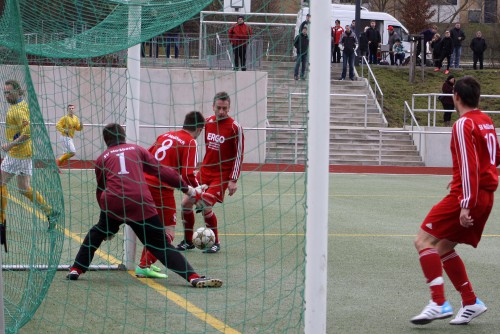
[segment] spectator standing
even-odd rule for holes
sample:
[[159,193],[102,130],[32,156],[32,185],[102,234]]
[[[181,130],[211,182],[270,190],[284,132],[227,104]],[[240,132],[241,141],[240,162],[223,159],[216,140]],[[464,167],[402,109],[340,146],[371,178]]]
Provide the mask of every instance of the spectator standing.
[[370,24],[370,28],[366,31],[366,35],[368,40],[369,48],[369,64],[376,64],[378,63],[377,58],[377,52],[379,47],[381,43],[381,37],[380,33],[376,28],[376,22],[371,20]]
[[294,79],[298,81],[299,71],[300,67],[300,76],[301,80],[305,80],[305,72],[307,64],[309,39],[308,36],[307,28],[308,27],[304,26],[301,33],[295,37],[294,43],[294,47],[296,48],[297,57],[295,66],[294,71]]
[[477,247],[493,206],[495,192],[498,186],[497,166],[500,162],[500,149],[495,128],[491,118],[478,109],[480,94],[480,85],[474,78],[466,76],[455,82],[453,100],[460,117],[453,125],[450,145],[453,168],[453,177],[448,187],[451,192],[432,208],[422,223],[415,239],[414,244],[419,256],[419,262],[430,291],[431,300],[421,313],[411,319],[412,324],[423,325],[439,319],[444,319],[453,316],[452,307],[445,297],[443,270],[455,288],[461,294],[462,304],[454,319],[450,321],[450,325],[465,325],[475,318],[487,311],[487,307],[476,295],[467,274],[464,263],[455,249],[458,244],[465,244]]
[[301,24],[299,28],[299,33],[301,32],[303,27],[307,27],[309,31],[309,26],[311,22],[310,21],[311,15],[309,14],[306,15],[306,20],[304,20]]
[[404,62],[405,58],[405,51],[400,39],[396,39],[393,47],[395,62],[396,65],[398,65],[398,59],[399,61],[399,66],[402,66]]
[[459,68],[460,66],[460,62],[462,47],[462,42],[465,38],[465,34],[463,30],[462,31],[461,26],[459,22],[457,22],[454,27],[450,32],[451,37],[453,44],[452,60],[454,68]]
[[182,30],[180,25],[170,30],[166,33],[165,54],[167,59],[170,58],[171,54],[171,48],[173,45],[174,49],[174,57],[175,59],[179,58],[180,34],[181,36]]
[[[205,120],[202,114],[197,111],[190,111],[185,117],[182,129],[165,133],[159,136],[154,143],[148,150],[161,165],[175,169],[186,184],[196,188],[199,184],[195,176],[195,172],[198,161],[197,146],[196,139],[202,132],[205,124]],[[168,242],[172,244],[175,236],[176,216],[176,203],[174,193],[174,188],[167,186],[160,181],[157,176],[145,173],[145,179],[154,201],[161,221],[165,229],[164,231]],[[158,258],[144,246],[139,264],[135,271],[136,277],[166,278],[166,275],[159,272],[160,268],[154,265]]]
[[426,66],[427,50],[427,44],[431,42],[433,38],[437,31],[437,27],[436,25],[432,25],[432,26],[425,30],[420,33],[420,35],[424,37],[422,37],[417,44],[417,56],[421,54],[422,48],[422,43],[423,45],[423,58],[422,56],[424,66]]
[[145,181],[144,174],[158,175],[164,183],[181,190],[196,202],[197,190],[187,185],[175,171],[159,164],[147,150],[137,145],[126,143],[125,130],[118,124],[112,123],[105,126],[103,136],[107,148],[97,159],[95,163],[95,171],[97,184],[96,195],[101,210],[98,223],[89,230],[79,250],[67,276],[67,280],[77,280],[81,274],[87,271],[97,250],[103,241],[116,234],[123,223],[129,225],[142,243],[167,267],[182,277],[196,288],[219,287],[223,284],[222,280],[204,277],[197,274],[187,260],[167,240],[153,200]]
[[[452,110],[450,111],[444,112],[443,117],[444,126],[450,126],[452,112],[456,109],[455,108],[452,96],[440,96],[440,100],[443,106],[443,109],[448,110]],[[442,86],[442,94],[453,94],[453,90],[455,82],[455,78],[454,75],[450,74],[445,81]]]
[[360,33],[359,40],[359,54],[362,58],[364,56],[368,59],[369,46],[367,37],[366,33],[369,28],[367,25],[364,29],[364,31]]
[[487,48],[486,42],[482,35],[481,31],[477,31],[476,33],[476,37],[471,40],[470,47],[473,53],[473,69],[476,70],[477,68],[477,63],[479,60],[479,69],[483,69],[483,66],[484,52]]
[[340,80],[345,80],[347,69],[348,64],[349,66],[349,76],[350,80],[355,80],[354,75],[354,54],[357,47],[357,39],[355,33],[351,31],[350,26],[346,25],[344,34],[343,34],[340,42],[341,44],[341,49],[343,49],[343,67],[342,74]]
[[79,118],[74,114],[75,110],[75,105],[69,104],[67,107],[67,114],[60,118],[56,125],[56,129],[60,132],[60,140],[61,146],[63,150],[63,155],[56,160],[57,167],[60,167],[64,162],[68,160],[75,155],[76,151],[73,139],[75,131],[79,131],[83,130],[83,126],[80,122]]
[[[199,183],[208,187],[202,196],[202,213],[206,227],[212,229],[215,235],[215,244],[210,248],[205,250],[204,253],[216,253],[221,251],[217,218],[212,209],[217,202],[223,203],[226,190],[231,197],[237,190],[237,182],[240,175],[244,154],[244,136],[242,127],[229,115],[230,107],[230,98],[227,92],[219,92],[213,97],[213,115],[206,120],[205,131],[205,142],[206,152],[199,171],[196,176]],[[193,209],[195,204],[185,195],[182,204],[182,216],[184,228],[184,240],[177,246],[178,250],[184,251],[196,247],[191,243],[195,221]]]
[[252,36],[252,31],[251,27],[244,23],[244,17],[240,15],[237,19],[237,23],[230,28],[228,32],[230,42],[233,48],[235,66],[234,64],[234,70],[236,71],[241,67],[241,71],[246,71],[246,55],[247,45],[249,40]]
[[340,63],[341,55],[341,51],[339,47],[340,40],[344,32],[344,29],[340,26],[340,22],[341,21],[337,20],[335,22],[335,26],[331,28],[332,51],[332,58],[331,62],[334,63]]
[[352,20],[350,27],[352,32],[355,33],[356,33],[356,27],[355,29],[356,21],[357,20]]
[[389,39],[388,40],[389,51],[390,59],[390,64],[393,65],[395,64],[395,59],[393,47],[395,43],[396,40],[400,40],[400,37],[398,33],[394,31],[394,30],[393,26],[388,26]]
[[439,71],[441,66],[439,63],[441,55],[441,44],[442,40],[440,34],[436,33],[433,38],[430,44],[430,46],[432,50],[433,63],[435,67],[435,72]]
[[451,65],[451,57],[453,50],[453,44],[452,40],[450,36],[450,32],[446,30],[444,37],[441,42],[441,55],[439,59],[439,63],[437,68],[433,71],[437,72],[440,71],[440,70],[443,65],[443,60],[447,58],[447,67],[445,71],[444,70],[444,74],[449,74],[449,69]]

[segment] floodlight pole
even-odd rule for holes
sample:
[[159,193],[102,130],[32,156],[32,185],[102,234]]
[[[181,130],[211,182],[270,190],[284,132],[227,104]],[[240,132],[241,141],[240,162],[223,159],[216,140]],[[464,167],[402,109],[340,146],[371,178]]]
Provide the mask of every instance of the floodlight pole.
[[329,161],[330,107],[330,71],[324,71],[330,68],[330,49],[323,46],[330,44],[330,25],[331,5],[330,1],[312,1],[310,8],[311,15],[314,19],[311,25],[309,52],[311,65],[309,74],[308,105],[309,118],[308,125],[307,193],[306,232],[306,263],[305,286],[305,334],[319,334],[326,333],[327,270],[328,222]]
[[[127,62],[127,99],[126,122],[126,133],[128,142],[138,144],[139,132],[140,100],[141,60],[141,42],[128,49]],[[131,228],[125,224],[124,229],[124,255],[123,264],[128,271],[135,267],[136,241],[137,239],[135,234]],[[129,7],[128,29],[128,34],[131,41],[135,41],[140,40],[141,32],[141,19],[142,9],[140,5]]]

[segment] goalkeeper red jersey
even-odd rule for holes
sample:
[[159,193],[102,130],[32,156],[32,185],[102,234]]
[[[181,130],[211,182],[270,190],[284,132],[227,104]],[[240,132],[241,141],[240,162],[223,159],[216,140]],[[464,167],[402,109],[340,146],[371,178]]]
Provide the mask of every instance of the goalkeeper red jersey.
[[206,120],[205,131],[205,144],[206,150],[200,171],[202,183],[204,175],[212,178],[217,177],[224,181],[237,181],[239,177],[243,160],[244,144],[244,136],[242,127],[232,118],[230,117],[217,121],[215,114]]
[[[197,145],[196,141],[190,133],[185,130],[168,132],[159,136],[154,143],[148,150],[162,165],[170,167],[177,171],[182,177],[185,182],[194,187],[199,185],[195,176],[195,171],[198,163],[197,156]],[[148,184],[159,187],[160,183],[156,176],[146,174],[145,176]]]
[[144,173],[156,175],[164,182],[175,188],[188,187],[173,169],[161,166],[147,150],[135,144],[120,144],[107,148],[97,159],[95,163],[95,171],[97,184],[96,197],[102,211],[114,219],[119,219],[135,221],[142,221],[158,214],[151,194],[145,181]]
[[500,163],[500,150],[494,125],[490,117],[478,110],[473,110],[466,113],[454,123],[452,132],[451,147],[453,166],[453,176],[450,192],[458,196],[461,208],[474,208],[477,202],[479,189],[489,191],[496,191],[498,184],[498,178],[496,166]]

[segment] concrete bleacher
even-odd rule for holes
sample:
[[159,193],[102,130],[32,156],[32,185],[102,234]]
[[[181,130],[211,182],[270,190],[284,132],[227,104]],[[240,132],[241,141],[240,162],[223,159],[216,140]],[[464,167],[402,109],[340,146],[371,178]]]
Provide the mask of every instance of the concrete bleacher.
[[[331,94],[351,94],[364,95],[368,94],[366,128],[365,124],[365,100],[360,97],[332,96],[330,110],[330,164],[416,166],[424,165],[415,145],[407,133],[384,133],[380,134],[380,130],[387,130],[386,124],[383,117],[379,112],[375,102],[371,95],[366,81],[362,77],[355,81],[345,80],[340,82],[341,64],[333,64],[331,71]],[[281,63],[277,64],[265,64],[263,69],[269,73],[268,80],[268,125],[272,128],[279,128],[279,131],[267,131],[267,143],[266,162],[273,163],[304,163],[306,159],[307,107],[307,81],[294,81],[293,76],[293,63]]]

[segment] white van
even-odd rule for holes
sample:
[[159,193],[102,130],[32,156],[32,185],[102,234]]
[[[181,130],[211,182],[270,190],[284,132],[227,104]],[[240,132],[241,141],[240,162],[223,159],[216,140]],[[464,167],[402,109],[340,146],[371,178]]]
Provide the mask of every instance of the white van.
[[[399,35],[404,48],[408,53],[410,49],[410,45],[408,41],[408,30],[403,25],[403,24],[391,15],[383,12],[374,12],[370,11],[364,7],[361,7],[360,16],[361,20],[361,24],[358,30],[359,33],[363,32],[365,27],[370,25],[371,20],[376,22],[376,29],[380,32],[382,40],[382,45],[388,44],[389,35],[387,27],[392,26]],[[331,26],[335,26],[335,20],[340,20],[340,24],[344,29],[346,25],[350,25],[355,18],[355,5],[350,5],[332,4],[331,19]],[[309,11],[309,7],[304,7],[299,12],[297,16],[296,31],[297,36],[300,25],[305,19]],[[311,20],[312,24],[314,21],[314,17],[312,14]],[[388,61],[388,53],[384,55]]]

